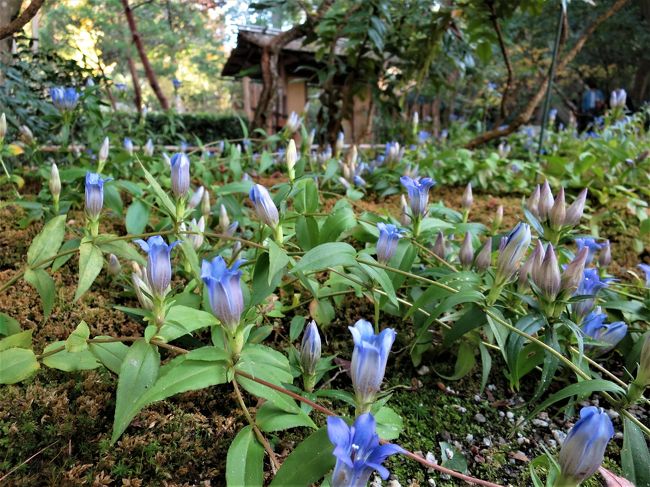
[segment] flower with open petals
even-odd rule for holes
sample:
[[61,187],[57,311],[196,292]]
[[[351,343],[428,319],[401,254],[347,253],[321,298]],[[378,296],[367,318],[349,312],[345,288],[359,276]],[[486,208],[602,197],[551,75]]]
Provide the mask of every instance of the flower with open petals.
[[214,315],[219,319],[223,326],[232,332],[236,330],[239,325],[244,306],[242,289],[240,281],[242,273],[239,269],[244,260],[236,260],[229,269],[225,261],[221,256],[217,256],[211,262],[203,259],[201,272],[201,276],[208,290],[208,294],[211,308]]
[[429,197],[429,189],[435,185],[435,181],[431,178],[418,178],[414,179],[408,176],[402,176],[400,179],[401,184],[406,188],[408,195],[412,216],[418,218],[424,217],[426,215]]

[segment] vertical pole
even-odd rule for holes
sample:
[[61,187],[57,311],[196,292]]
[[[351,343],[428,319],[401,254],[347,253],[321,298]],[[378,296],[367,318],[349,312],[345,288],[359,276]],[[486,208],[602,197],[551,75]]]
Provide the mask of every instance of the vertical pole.
[[560,4],[561,4],[560,14],[558,20],[556,36],[553,49],[551,64],[549,71],[549,80],[546,92],[542,115],[542,121],[538,145],[537,156],[539,157],[542,151],[545,132],[548,121],[548,115],[552,91],[553,80],[555,75],[555,71],[556,67],[560,41],[562,34],[564,16],[566,13],[566,4],[565,0],[561,0]]

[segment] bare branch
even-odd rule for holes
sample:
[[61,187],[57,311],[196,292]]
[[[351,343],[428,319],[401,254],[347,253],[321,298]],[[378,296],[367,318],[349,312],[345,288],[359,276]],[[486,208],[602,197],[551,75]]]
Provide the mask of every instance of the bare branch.
[[36,14],[44,3],[46,0],[32,0],[29,6],[15,19],[6,26],[0,26],[0,40],[6,39],[22,29]]

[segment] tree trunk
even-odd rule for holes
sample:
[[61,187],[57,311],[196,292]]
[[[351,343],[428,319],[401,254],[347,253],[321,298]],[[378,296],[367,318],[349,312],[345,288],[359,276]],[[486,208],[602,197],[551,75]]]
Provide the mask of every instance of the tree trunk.
[[166,97],[162,91],[158,82],[157,78],[149,61],[136,25],[134,16],[128,0],[121,0],[134,43],[138,52],[145,71],[146,76],[153,91],[158,99],[163,110],[169,110],[169,103]]
[[11,49],[11,35],[23,26],[22,25],[16,29],[10,26],[19,13],[22,4],[22,0],[5,0],[3,3],[3,8],[0,9],[0,40],[0,60],[6,56],[6,53],[9,53]]
[[127,61],[130,73],[132,78],[132,82],[134,91],[134,103],[138,112],[138,113],[142,113],[142,94],[138,75],[135,63],[132,57],[128,55]]
[[[549,81],[548,74],[540,81],[538,91],[533,95],[528,103],[513,121],[507,126],[503,128],[499,128],[488,131],[469,141],[465,147],[469,149],[473,149],[485,143],[500,137],[506,136],[514,132],[521,126],[529,121],[537,107],[544,97]],[[630,0],[617,0],[611,7],[596,18],[586,29],[571,49],[558,61],[557,68],[557,72],[564,70],[580,51],[588,39],[598,27],[623,7]]]

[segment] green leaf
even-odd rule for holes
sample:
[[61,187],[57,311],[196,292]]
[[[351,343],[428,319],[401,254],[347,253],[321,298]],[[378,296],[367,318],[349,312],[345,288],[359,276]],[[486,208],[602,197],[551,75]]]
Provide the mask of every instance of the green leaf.
[[138,251],[135,247],[124,240],[117,240],[117,236],[108,234],[109,235],[99,235],[94,241],[95,245],[105,254],[109,254],[111,253],[126,260],[134,261],[140,264],[146,264],[146,260]]
[[47,222],[40,233],[33,239],[27,254],[27,263],[32,269],[39,263],[38,267],[45,266],[48,264],[40,264],[44,261],[54,257],[57,253],[65,235],[65,225],[66,215],[59,215]]
[[300,335],[305,327],[306,319],[304,316],[297,315],[292,318],[290,325],[290,341],[296,340]]
[[572,384],[564,388],[550,397],[535,408],[527,417],[527,419],[531,418],[558,401],[574,396],[574,395],[587,396],[595,392],[611,392],[621,394],[625,392],[620,386],[610,381],[599,379],[592,379]]
[[281,273],[284,268],[290,261],[290,260],[286,252],[278,246],[272,239],[268,244],[269,248],[269,261],[268,284],[270,286],[278,274],[282,277]]
[[353,210],[347,205],[336,210],[328,216],[323,225],[320,234],[320,242],[323,243],[332,242],[338,240],[344,232],[354,227],[357,222]]
[[273,292],[280,282],[282,275],[277,273],[270,285],[268,278],[270,265],[269,262],[269,253],[262,253],[257,259],[253,275],[253,281],[251,299],[251,306],[255,306],[261,303]]
[[150,186],[159,202],[162,206],[164,210],[170,217],[174,218],[176,214],[176,206],[169,196],[162,188],[157,181],[147,170],[142,163],[143,162],[138,161]]
[[171,306],[167,314],[165,322],[158,335],[166,341],[170,341],[199,329],[217,325],[218,321],[211,313],[186,306],[181,305]]
[[43,355],[62,348],[63,349],[42,359],[42,363],[48,367],[68,372],[84,370],[93,370],[101,365],[95,358],[93,354],[88,350],[72,353],[65,350],[65,341],[57,341],[49,345],[43,350]]
[[24,279],[37,290],[42,301],[44,318],[48,318],[54,305],[55,295],[55,285],[53,280],[45,270],[41,269],[34,270],[30,269],[26,269],[24,276]]
[[487,347],[479,341],[478,345],[480,351],[482,366],[482,372],[481,387],[479,393],[482,395],[488,380],[492,365],[492,358]]
[[127,210],[125,222],[127,232],[131,234],[139,234],[143,233],[148,223],[150,215],[149,207],[140,200],[134,200]]
[[19,348],[32,349],[32,336],[33,330],[30,329],[17,333],[11,335],[1,340],[0,341],[0,351],[6,350],[12,348]]
[[80,352],[84,351],[88,349],[88,345],[87,341],[90,336],[90,331],[88,325],[82,320],[73,332],[68,338],[65,342],[65,347],[66,351],[73,353]]
[[226,482],[228,486],[236,487],[240,486],[253,487],[262,486],[264,478],[263,466],[264,454],[264,450],[257,440],[251,426],[247,425],[239,432],[231,444],[228,450],[226,468]]
[[448,380],[454,381],[460,379],[469,373],[474,367],[476,363],[476,359],[474,353],[474,347],[464,340],[460,344],[455,366],[454,375],[448,376],[435,372],[440,376]]
[[301,215],[297,218],[295,228],[297,241],[301,248],[307,251],[318,245],[319,241],[319,228],[317,220],[312,216],[306,217]]
[[[120,370],[125,357],[129,349],[130,348],[121,342],[111,342],[103,343],[91,341],[88,345],[91,353],[108,369],[114,373],[119,375]],[[108,339],[113,338],[108,336],[98,336],[97,339]]]
[[318,211],[319,205],[319,201],[318,190],[314,181],[309,178],[305,178],[298,181],[295,185],[293,201],[295,211],[302,214],[305,213],[314,213]]
[[[204,347],[178,357],[160,368],[158,377],[153,385],[142,397],[140,401],[140,408],[152,403],[183,392],[202,389],[227,382],[227,356],[225,352],[214,347]],[[217,360],[201,359],[201,355],[207,352],[212,355],[212,359],[217,358]]]
[[332,453],[333,447],[328,438],[327,432],[327,428],[323,427],[311,435],[297,446],[295,450],[285,459],[280,469],[275,476],[269,487],[304,486],[308,486],[319,481],[322,478],[334,467],[335,459]]
[[621,464],[625,478],[632,482],[636,487],[650,487],[650,454],[645,436],[638,426],[628,419],[624,417],[624,437],[623,446],[621,450]]
[[308,251],[291,271],[291,273],[295,273],[302,272],[306,273],[324,269],[329,267],[344,266],[356,266],[356,251],[351,245],[341,242],[331,242],[322,244]]
[[375,281],[384,292],[386,292],[389,301],[396,306],[398,306],[397,297],[392,283],[386,271],[381,268],[366,264],[363,262],[368,262],[375,265],[377,263],[373,257],[367,254],[359,254],[359,265],[373,281]]
[[403,418],[391,408],[387,406],[383,406],[375,415],[375,419],[377,424],[377,434],[383,439],[390,440],[398,438],[404,428],[403,425]]
[[306,413],[296,414],[288,413],[276,407],[270,402],[265,402],[257,412],[255,420],[261,430],[268,432],[280,431],[296,427],[309,427],[315,429],[318,428]]
[[26,379],[32,375],[38,370],[40,366],[32,349],[16,348],[9,349],[0,351],[0,384],[14,384]]
[[[56,258],[52,263],[51,272],[54,272],[60,268],[73,257],[76,253],[72,252],[65,255]],[[73,239],[63,243],[59,250],[59,254],[66,251],[78,249],[81,242],[81,239]]]
[[180,246],[186,260],[190,267],[192,274],[197,281],[201,282],[201,272],[199,260],[197,253],[189,239],[183,239]]
[[20,332],[21,328],[19,322],[10,316],[4,313],[0,313],[0,335],[9,336]]
[[130,348],[125,357],[120,370],[117,390],[115,414],[111,444],[115,443],[141,408],[141,398],[145,393],[156,381],[160,364],[160,357],[157,348],[142,339],[135,342]]
[[101,271],[104,263],[102,251],[90,241],[82,241],[80,246],[79,265],[79,280],[74,299],[76,301],[89,289]]

